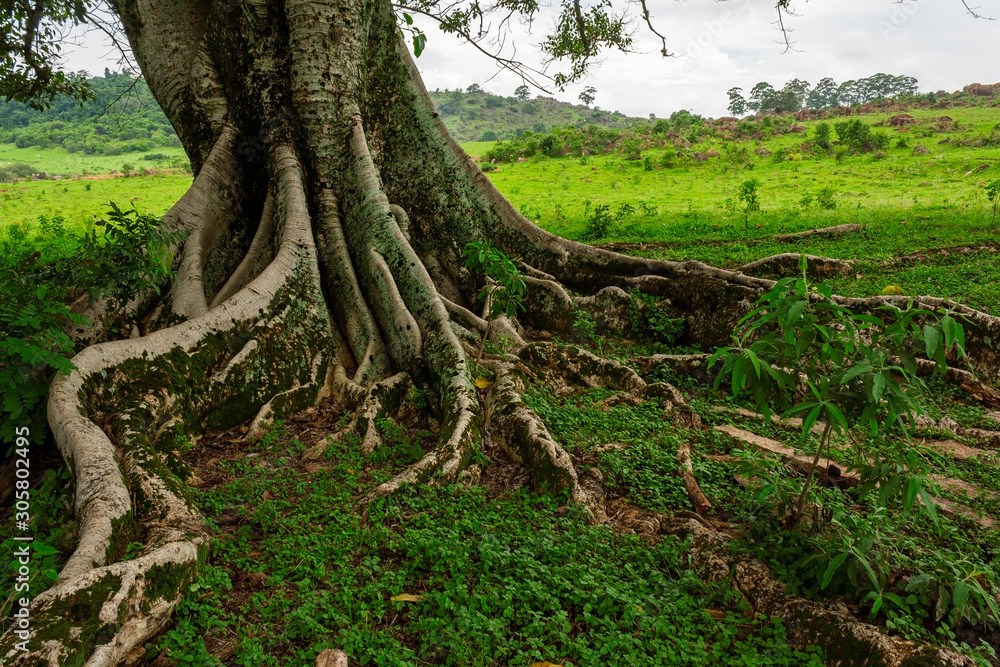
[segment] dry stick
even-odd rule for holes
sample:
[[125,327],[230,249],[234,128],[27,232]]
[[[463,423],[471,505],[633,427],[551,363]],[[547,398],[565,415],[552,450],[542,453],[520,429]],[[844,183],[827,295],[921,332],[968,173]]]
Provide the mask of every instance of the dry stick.
[[828,422],[825,428],[817,451],[813,461],[810,467],[807,479],[799,496],[795,513],[791,518],[786,526],[788,528],[793,528],[800,521],[803,514],[808,490],[810,488],[815,472],[824,449],[828,442],[832,426]]
[[688,494],[689,499],[694,507],[697,514],[702,515],[711,510],[712,506],[700,488],[694,475],[691,457],[690,444],[685,440],[679,445],[677,456],[681,474],[685,488]]
[[491,302],[493,294],[493,290],[488,290],[485,302],[483,314],[486,320],[486,326],[481,339],[477,354],[477,362],[482,359],[483,352],[487,338],[488,338],[490,326],[493,318],[490,316]]

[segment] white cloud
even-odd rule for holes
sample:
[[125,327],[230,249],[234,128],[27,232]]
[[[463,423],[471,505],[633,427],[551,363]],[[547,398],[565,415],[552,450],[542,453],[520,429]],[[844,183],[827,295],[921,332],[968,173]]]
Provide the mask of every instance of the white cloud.
[[[750,0],[669,2],[648,2],[657,28],[667,36],[669,49],[678,56],[667,60],[659,56],[659,40],[641,27],[636,34],[638,54],[609,53],[583,83],[555,96],[574,103],[585,84],[597,88],[597,106],[637,116],[653,113],[662,117],[682,108],[708,116],[726,115],[727,89],[737,85],[748,91],[757,81],[767,81],[778,87],[794,77],[814,82],[827,75],[839,82],[883,72],[916,76],[922,90],[956,90],[971,82],[992,83],[1000,79],[996,69],[996,44],[1000,36],[1000,21],[975,20],[954,0],[908,0],[905,5],[892,0],[825,0],[797,5],[800,15],[787,21],[795,50],[782,54],[781,34],[776,30],[773,3]],[[473,82],[499,94],[511,95],[521,81],[516,75],[498,71],[494,62],[469,46],[425,23],[428,39],[426,50],[417,62],[428,88],[464,88]],[[102,73],[105,66],[115,68],[115,59],[106,57],[110,49],[91,34],[81,48],[67,49],[67,69]],[[552,20],[554,9],[547,8],[535,23],[533,35],[522,30],[513,38],[519,58],[530,65],[542,61],[534,46]],[[983,14],[1000,15],[1000,0],[981,0]]]

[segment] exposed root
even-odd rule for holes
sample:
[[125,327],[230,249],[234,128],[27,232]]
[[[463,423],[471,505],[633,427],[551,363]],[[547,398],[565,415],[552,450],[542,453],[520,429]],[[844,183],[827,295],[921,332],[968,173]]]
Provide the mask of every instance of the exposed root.
[[317,354],[312,363],[312,369],[309,381],[303,384],[298,384],[287,390],[277,393],[260,408],[248,428],[247,435],[250,439],[259,439],[265,434],[267,424],[272,423],[276,420],[299,411],[303,406],[314,407],[326,394],[326,382],[321,382],[318,374],[325,360],[322,354]]
[[705,367],[705,363],[710,355],[706,354],[674,355],[659,354],[646,357],[637,357],[630,359],[640,370],[643,375],[649,375],[662,367],[678,375],[693,377],[706,382],[711,379]]
[[699,515],[703,515],[710,511],[712,507],[710,502],[700,488],[695,477],[691,457],[690,444],[685,440],[679,445],[677,455],[679,467],[679,472],[682,477],[684,486],[690,500],[695,510]]
[[480,434],[478,412],[465,396],[460,396],[458,405],[453,406],[454,414],[450,422],[446,421],[442,430],[442,436],[437,446],[420,460],[387,482],[380,485],[361,502],[365,505],[375,498],[390,495],[404,486],[424,482],[438,484],[447,484],[458,480],[462,471],[468,467],[477,446],[481,439]]
[[382,443],[378,425],[379,421],[396,414],[405,398],[412,384],[409,375],[401,372],[379,382],[372,386],[358,411],[353,428],[356,433],[362,437],[361,450],[364,456],[370,456]]
[[[334,318],[341,326],[357,365],[354,381],[362,386],[387,375],[390,362],[370,309],[364,297],[348,252],[348,246],[340,219],[337,202],[332,193],[324,192],[317,197],[319,210],[318,217],[320,232],[317,238],[317,248],[325,292],[341,296],[328,300]],[[346,300],[342,295],[350,295]]]
[[555,281],[545,278],[538,278],[531,275],[524,275],[525,289],[524,302],[526,309],[525,317],[533,326],[544,330],[564,333],[572,331],[576,318],[578,308],[573,299],[562,285]]
[[862,225],[856,224],[845,224],[824,228],[820,228],[787,234],[770,236],[770,240],[782,243],[792,242],[814,236],[826,236],[841,235],[860,231],[863,229]]
[[591,297],[581,297],[574,299],[577,307],[589,313],[594,319],[598,331],[612,331],[618,333],[627,331],[632,325],[633,313],[636,307],[629,293],[617,286],[612,286],[601,289]]
[[857,620],[843,602],[835,599],[812,601],[786,594],[786,584],[776,578],[770,570],[759,561],[733,555],[727,535],[692,518],[664,525],[662,531],[672,534],[692,537],[694,566],[709,580],[718,581],[730,576],[734,588],[740,592],[758,615],[782,619],[789,640],[795,649],[804,650],[811,646],[820,646],[830,664],[854,664],[862,660],[863,664],[883,667],[903,667],[907,665],[947,665],[951,667],[974,667],[974,660],[950,651],[888,635],[876,627]]
[[817,279],[824,279],[841,275],[849,275],[853,270],[853,264],[849,261],[826,257],[793,253],[784,253],[766,257],[741,266],[737,270],[745,274],[757,277],[774,276],[781,277],[798,274],[801,258],[805,256],[807,263],[807,274],[811,277]]
[[569,455],[550,435],[544,423],[523,401],[520,396],[525,390],[523,379],[513,365],[506,364],[499,367],[497,379],[487,393],[485,418],[491,434],[501,443],[511,456],[524,462],[532,472],[532,480],[536,489],[545,488],[552,490],[569,489],[571,499],[585,508],[596,523],[603,523],[607,518],[603,506],[603,494],[599,482],[582,484]]
[[552,343],[529,343],[520,353],[521,358],[539,372],[542,378],[559,392],[559,387],[569,385],[580,387],[590,387],[609,386],[617,390],[640,394],[646,390],[647,383],[632,369],[619,363],[598,357],[586,350],[575,346]]
[[185,318],[197,317],[209,311],[204,282],[204,267],[210,253],[219,237],[224,233],[240,211],[240,199],[235,191],[243,181],[238,174],[238,164],[234,151],[238,130],[227,124],[192,186],[164,217],[165,226],[189,231],[174,287],[171,292],[174,313]]
[[449,313],[461,319],[462,324],[475,330],[482,334],[486,333],[488,322],[463,306],[456,304],[442,295],[439,296]]

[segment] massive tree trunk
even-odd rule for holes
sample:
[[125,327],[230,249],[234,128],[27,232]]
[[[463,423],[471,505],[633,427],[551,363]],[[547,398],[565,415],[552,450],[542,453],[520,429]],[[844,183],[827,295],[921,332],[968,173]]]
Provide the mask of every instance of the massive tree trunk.
[[[485,277],[466,271],[460,258],[465,244],[490,239],[528,275],[526,325],[559,332],[571,329],[576,311],[586,309],[610,326],[632,289],[669,299],[675,312],[687,318],[689,340],[709,345],[725,343],[737,320],[771,282],[692,263],[679,264],[630,258],[564,240],[537,228],[513,209],[444,129],[413,65],[387,0],[115,0],[115,4],[150,88],[174,125],[198,174],[189,192],[168,213],[163,223],[188,233],[178,255],[178,281],[146,319],[139,338],[93,345],[73,359],[78,370],[54,381],[49,402],[49,423],[76,480],[80,542],[55,586],[33,601],[31,653],[17,652],[12,632],[0,639],[0,656],[19,658],[12,664],[115,665],[162,628],[206,554],[207,533],[181,479],[173,451],[178,436],[283,417],[331,394],[360,409],[356,426],[367,450],[379,445],[375,422],[402,401],[410,382],[427,389],[440,430],[439,446],[375,493],[387,495],[404,483],[455,481],[470,462],[485,427],[520,451],[540,482],[566,489],[585,506],[592,496],[542,422],[517,397],[525,379],[513,370],[518,359],[544,364],[546,355],[566,373],[611,379],[621,388],[671,397],[670,388],[647,385],[633,372],[572,349],[526,344],[516,322],[503,320],[488,328],[474,299]],[[468,354],[485,330],[514,341],[511,355],[489,358],[499,377],[481,411]],[[981,369],[997,375],[998,320],[969,310],[968,344]],[[123,561],[124,547],[135,540],[147,545],[142,557]],[[852,301],[856,307],[873,308],[884,300]]]

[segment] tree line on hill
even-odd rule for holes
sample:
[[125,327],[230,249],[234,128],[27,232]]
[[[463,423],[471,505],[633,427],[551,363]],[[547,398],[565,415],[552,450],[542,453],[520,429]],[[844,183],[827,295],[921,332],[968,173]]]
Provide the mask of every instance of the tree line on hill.
[[550,129],[573,125],[581,128],[587,125],[597,125],[609,128],[622,128],[642,119],[629,117],[617,111],[609,111],[590,106],[595,100],[595,90],[589,86],[579,96],[580,104],[574,104],[539,95],[532,98],[530,89],[523,85],[517,87],[510,96],[495,94],[484,89],[478,84],[473,84],[462,90],[434,90],[429,94],[446,125],[459,141],[494,141],[498,139],[511,139],[526,132],[543,133]]
[[840,106],[850,106],[918,94],[918,81],[913,77],[879,73],[866,78],[846,81],[838,85],[831,77],[822,78],[813,88],[807,81],[796,78],[786,83],[780,90],[765,82],[758,82],[745,98],[742,89],[738,87],[731,88],[727,93],[729,100],[729,113],[733,116],[743,116],[748,113],[785,112],[796,112],[804,108],[817,109]]
[[91,155],[116,155],[162,147],[176,147],[181,145],[172,127],[156,102],[144,80],[128,72],[115,72],[105,69],[104,76],[88,77],[86,72],[75,73],[71,78],[89,84],[95,98],[82,104],[68,95],[57,95],[48,109],[40,111],[18,102],[0,103],[0,143],[14,143],[18,148],[36,147],[43,148],[61,147],[71,153],[79,151]]

